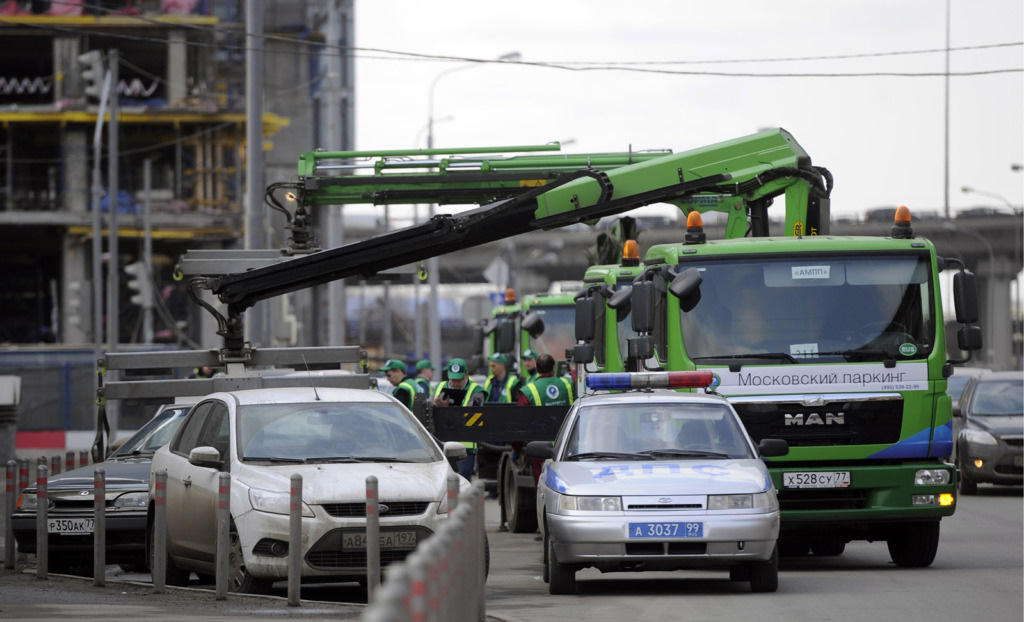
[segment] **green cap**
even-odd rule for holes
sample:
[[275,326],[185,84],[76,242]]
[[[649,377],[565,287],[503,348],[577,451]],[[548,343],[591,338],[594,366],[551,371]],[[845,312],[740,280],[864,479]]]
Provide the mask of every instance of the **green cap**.
[[537,352],[531,349],[528,349],[523,352],[522,357],[523,359],[527,359],[536,358],[539,356]]
[[449,379],[460,380],[466,376],[467,368],[466,362],[460,358],[455,358],[450,361],[447,367],[447,374]]
[[403,362],[396,359],[389,359],[381,368],[380,367],[381,371],[400,370],[404,372],[407,370],[406,366]]
[[425,369],[436,369],[429,360],[424,359],[417,362],[415,367],[417,371]]
[[493,353],[489,358],[490,361],[501,363],[503,365],[507,368],[508,366],[508,357],[501,353]]

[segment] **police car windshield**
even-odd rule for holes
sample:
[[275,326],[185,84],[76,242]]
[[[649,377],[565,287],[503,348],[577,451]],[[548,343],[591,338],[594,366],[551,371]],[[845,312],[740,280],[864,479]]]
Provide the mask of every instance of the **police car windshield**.
[[607,459],[611,455],[629,456],[633,459],[713,457],[752,458],[752,453],[738,422],[727,405],[721,404],[674,402],[655,403],[649,402],[625,408],[620,404],[600,404],[581,407],[573,429],[568,438],[565,455],[573,459]]

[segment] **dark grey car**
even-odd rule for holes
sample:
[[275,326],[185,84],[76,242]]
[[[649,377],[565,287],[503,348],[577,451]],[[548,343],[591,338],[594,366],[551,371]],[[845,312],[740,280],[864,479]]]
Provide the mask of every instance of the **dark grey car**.
[[[188,404],[163,405],[150,421],[126,441],[103,462],[76,469],[49,478],[47,517],[48,528],[49,570],[56,572],[68,571],[91,572],[93,560],[94,499],[95,469],[102,467],[105,472],[106,496],[106,562],[145,567],[149,470],[154,452],[169,441],[192,405]],[[36,554],[36,486],[32,485],[19,496],[16,512],[10,517],[19,553]]]
[[959,409],[960,428],[957,437],[956,461],[960,475],[959,490],[962,495],[976,494],[978,483],[1017,485],[1024,483],[1024,373],[1017,371],[986,373],[970,379],[964,390]]

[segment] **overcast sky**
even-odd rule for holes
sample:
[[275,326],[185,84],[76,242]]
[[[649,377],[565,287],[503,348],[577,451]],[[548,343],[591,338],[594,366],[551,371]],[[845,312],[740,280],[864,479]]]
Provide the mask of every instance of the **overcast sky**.
[[[599,152],[669,148],[677,152],[779,126],[789,130],[817,164],[833,173],[832,215],[851,215],[875,207],[905,204],[916,210],[942,210],[944,198],[945,52],[893,54],[946,49],[946,3],[939,0],[800,0],[685,1],[521,0],[514,2],[356,0],[355,47],[471,59],[492,59],[517,51],[523,64],[469,64],[465,61],[411,60],[382,52],[360,51],[357,59],[356,147],[369,150],[425,147],[431,82],[442,72],[461,66],[438,80],[434,96],[435,147],[455,147],[534,144],[573,140],[565,152]],[[1013,71],[950,78],[949,202],[953,212],[968,206],[1002,204],[1001,199],[961,193],[962,185],[997,194],[1019,207],[1024,201],[1024,174],[1010,167],[1024,162],[1024,11],[1020,0],[950,0],[950,73]],[[529,63],[605,66],[628,62],[633,69],[756,74],[826,74],[830,77],[775,77],[684,75],[604,69],[577,71],[538,66]],[[831,77],[851,73],[928,73],[930,77]],[[709,62],[795,57],[820,60],[744,62]]]

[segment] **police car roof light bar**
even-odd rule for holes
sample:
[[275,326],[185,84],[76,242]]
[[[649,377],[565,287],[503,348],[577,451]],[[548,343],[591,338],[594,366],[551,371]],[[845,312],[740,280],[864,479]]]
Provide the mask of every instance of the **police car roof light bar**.
[[595,390],[618,390],[656,388],[704,388],[710,386],[713,382],[713,374],[709,371],[681,371],[679,372],[647,372],[625,373],[594,373],[587,376],[586,381],[588,388]]

